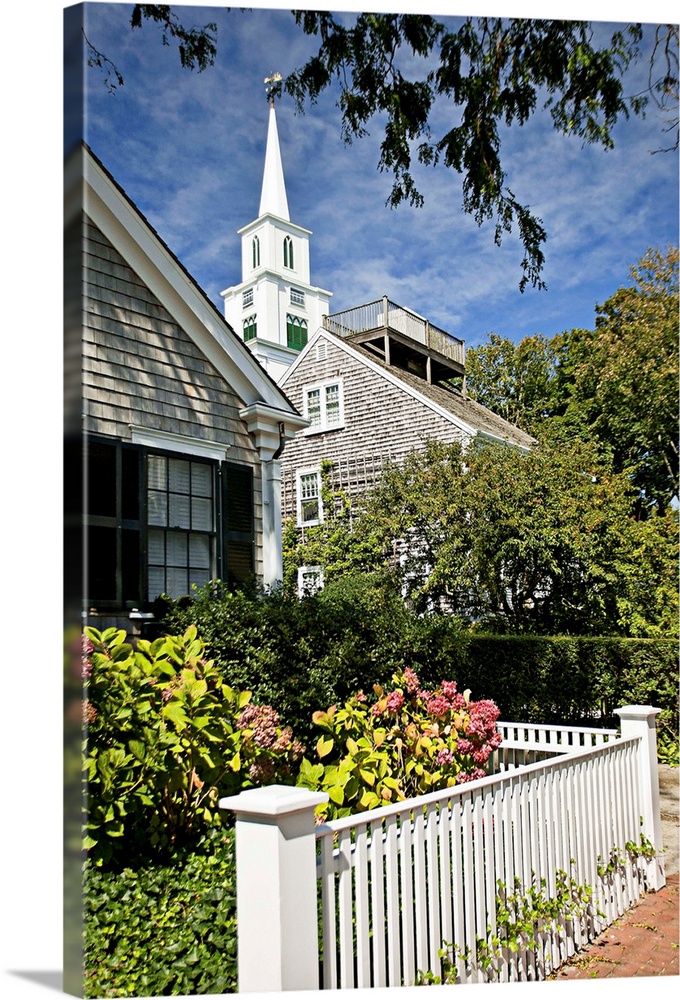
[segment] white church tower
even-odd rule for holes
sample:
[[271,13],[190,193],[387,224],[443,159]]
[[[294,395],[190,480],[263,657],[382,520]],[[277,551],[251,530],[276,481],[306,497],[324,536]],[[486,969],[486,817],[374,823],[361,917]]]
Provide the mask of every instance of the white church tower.
[[[242,282],[222,292],[226,320],[247,344],[255,356],[275,381],[279,381],[312,334],[322,325],[322,316],[328,315],[331,292],[310,285],[309,231],[290,221],[279,142],[274,101],[270,91],[268,132],[264,171],[258,218],[238,231],[242,241]],[[281,78],[277,75],[264,81],[268,84],[275,83]]]

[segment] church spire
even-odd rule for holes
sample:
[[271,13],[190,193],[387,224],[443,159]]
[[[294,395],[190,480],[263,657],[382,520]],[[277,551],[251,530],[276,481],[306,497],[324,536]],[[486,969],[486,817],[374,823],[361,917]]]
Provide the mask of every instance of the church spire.
[[279,142],[274,101],[275,86],[281,78],[279,74],[274,74],[263,81],[268,84],[267,91],[269,98],[269,119],[264,171],[259,211],[259,217],[270,214],[286,221],[290,221]]

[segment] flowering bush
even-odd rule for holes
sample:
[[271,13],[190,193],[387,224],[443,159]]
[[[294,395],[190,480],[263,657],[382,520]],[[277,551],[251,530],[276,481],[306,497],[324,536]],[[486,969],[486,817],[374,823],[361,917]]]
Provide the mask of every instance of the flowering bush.
[[84,848],[96,863],[109,860],[118,850],[128,858],[137,852],[174,847],[197,838],[207,827],[222,822],[216,800],[248,787],[273,782],[292,784],[304,749],[270,706],[251,704],[251,692],[237,692],[222,681],[193,626],[179,636],[165,636],[152,642],[137,640],[135,648],[127,642],[125,632],[112,628],[102,632],[86,628],[82,646],[84,769],[87,786]]
[[347,815],[475,779],[484,775],[489,756],[500,744],[501,738],[496,728],[499,711],[494,702],[488,700],[470,701],[470,691],[459,692],[455,682],[446,680],[434,691],[423,689],[415,672],[407,668],[393,676],[394,689],[387,691],[376,684],[372,700],[362,690],[342,706],[315,713],[312,719],[324,732],[315,745],[319,763],[303,759],[297,784],[328,792],[331,801],[322,810],[325,819]]

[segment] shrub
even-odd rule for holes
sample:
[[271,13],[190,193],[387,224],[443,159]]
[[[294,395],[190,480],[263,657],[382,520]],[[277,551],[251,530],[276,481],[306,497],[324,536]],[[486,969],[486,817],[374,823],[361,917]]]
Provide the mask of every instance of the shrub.
[[413,669],[425,684],[436,685],[441,677],[455,676],[461,688],[471,688],[479,698],[493,698],[505,719],[522,721],[619,725],[613,709],[629,703],[651,704],[663,709],[657,724],[664,737],[678,743],[678,649],[675,640],[586,636],[486,635],[463,629],[459,620],[438,612],[417,615],[408,609],[388,578],[375,574],[354,573],[328,584],[322,592],[300,599],[279,593],[261,595],[227,594],[220,588],[207,587],[197,592],[195,601],[169,607],[167,623],[182,631],[195,622],[224,678],[233,686],[250,689],[258,699],[274,704],[302,741],[310,744],[316,737],[311,715],[317,706],[347,701],[357,689],[371,690],[375,683],[386,685],[395,671]]
[[212,842],[210,853],[177,853],[166,866],[152,865],[107,872],[87,861],[85,871],[84,996],[89,997],[128,997],[235,993],[237,986],[237,954],[235,874],[232,830],[225,830]]
[[315,713],[314,721],[324,731],[316,745],[316,752],[322,763],[312,764],[306,757],[302,762],[298,784],[327,792],[331,801],[317,811],[327,819],[348,815],[472,780],[485,774],[484,766],[501,741],[495,725],[499,714],[496,704],[489,700],[470,702],[470,691],[459,692],[454,681],[443,681],[435,691],[422,688],[416,674],[408,668],[392,677],[393,687],[388,691],[376,684],[372,701],[361,691],[342,706]]
[[118,852],[128,857],[171,849],[194,840],[212,825],[222,823],[216,800],[251,786],[272,782],[293,783],[297,762],[305,750],[271,707],[253,705],[250,692],[239,692],[224,684],[212,661],[204,658],[204,645],[193,626],[180,636],[165,636],[152,642],[139,640],[134,650],[123,631],[86,629],[83,664],[85,695],[83,706],[85,738],[84,769],[87,783],[86,850],[97,864],[111,861]]

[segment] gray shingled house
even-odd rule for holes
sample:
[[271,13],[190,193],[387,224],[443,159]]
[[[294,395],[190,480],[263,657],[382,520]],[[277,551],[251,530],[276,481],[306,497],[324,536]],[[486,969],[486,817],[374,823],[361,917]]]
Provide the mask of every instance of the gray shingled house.
[[280,457],[283,442],[307,424],[98,159],[84,144],[66,163],[65,183],[65,606],[98,627],[112,624],[139,632],[159,594],[177,597],[215,577],[237,585],[253,575],[268,586],[282,579]]
[[[301,414],[310,422],[287,446],[283,456],[283,519],[295,518],[301,531],[323,521],[324,513],[321,498],[321,462],[330,460],[333,487],[354,499],[377,479],[385,460],[400,461],[410,452],[423,449],[428,438],[466,446],[475,439],[486,439],[529,450],[535,439],[467,396],[465,389],[465,343],[432,325],[427,320],[385,299],[323,318],[323,324],[278,382]],[[301,589],[318,585],[322,577],[321,567],[301,567],[298,576]]]

